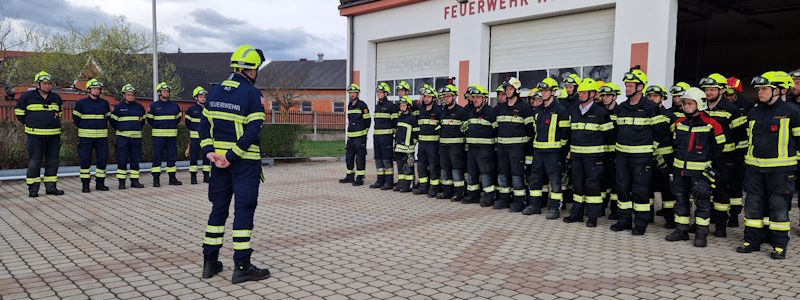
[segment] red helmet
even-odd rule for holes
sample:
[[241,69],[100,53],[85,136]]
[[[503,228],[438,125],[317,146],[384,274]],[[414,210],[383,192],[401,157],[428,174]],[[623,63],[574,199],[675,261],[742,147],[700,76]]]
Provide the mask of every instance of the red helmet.
[[727,84],[729,88],[736,92],[742,93],[741,92],[743,91],[741,82],[738,78],[734,77],[729,77],[731,78],[727,78]]

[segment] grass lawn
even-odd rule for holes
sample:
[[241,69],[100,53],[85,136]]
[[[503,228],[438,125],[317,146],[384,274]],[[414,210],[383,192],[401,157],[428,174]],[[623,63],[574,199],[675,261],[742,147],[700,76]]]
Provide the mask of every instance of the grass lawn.
[[334,141],[304,141],[302,148],[304,152],[302,156],[311,157],[339,157],[345,155],[345,140],[336,140]]

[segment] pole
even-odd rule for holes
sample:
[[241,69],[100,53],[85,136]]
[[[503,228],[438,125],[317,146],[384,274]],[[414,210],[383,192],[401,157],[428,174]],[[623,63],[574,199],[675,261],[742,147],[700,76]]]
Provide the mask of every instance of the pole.
[[152,0],[152,20],[153,24],[152,35],[152,47],[153,51],[152,55],[153,65],[153,74],[152,72],[153,80],[152,86],[153,92],[153,102],[157,101],[157,93],[156,89],[158,82],[158,69],[157,38],[156,15],[156,0]]

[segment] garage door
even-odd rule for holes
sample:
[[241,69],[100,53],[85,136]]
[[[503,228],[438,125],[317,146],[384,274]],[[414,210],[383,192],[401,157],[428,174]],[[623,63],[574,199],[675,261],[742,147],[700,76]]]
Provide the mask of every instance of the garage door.
[[405,81],[411,85],[412,94],[418,94],[417,90],[426,83],[433,86],[446,84],[449,71],[449,51],[450,41],[449,34],[438,34],[434,35],[378,43],[376,53],[376,79],[380,82],[385,80],[392,88],[392,95],[394,95],[394,86],[401,81]]
[[614,18],[614,9],[600,10],[501,25],[491,26],[490,63],[491,81],[493,86],[505,77],[515,75],[520,77],[524,87],[531,87],[546,76],[558,78],[570,73],[577,73],[583,77],[590,76],[596,79],[605,80],[610,78],[613,50]]

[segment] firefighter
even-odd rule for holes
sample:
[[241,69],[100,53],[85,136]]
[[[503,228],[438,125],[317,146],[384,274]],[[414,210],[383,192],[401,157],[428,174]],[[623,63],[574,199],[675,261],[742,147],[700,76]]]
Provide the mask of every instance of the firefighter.
[[722,126],[725,132],[726,140],[719,162],[715,162],[714,167],[719,173],[714,191],[712,197],[713,208],[712,213],[712,221],[715,226],[714,236],[723,237],[727,235],[728,212],[730,205],[730,199],[729,192],[732,188],[731,184],[736,167],[736,147],[738,143],[746,139],[745,127],[746,117],[742,116],[737,106],[727,101],[722,99],[722,92],[727,86],[727,79],[718,73],[714,73],[700,80],[700,88],[704,89],[706,96],[705,100],[708,105],[707,113]]
[[[742,186],[744,179],[745,168],[744,159],[748,146],[746,136],[744,136],[741,140],[737,142],[735,151],[733,152],[734,168],[731,179],[729,193],[730,205],[728,223],[728,227],[739,227],[739,216],[742,212],[743,206],[742,197],[743,199]],[[727,87],[724,91],[725,100],[735,104],[743,118],[746,118],[748,112],[754,105],[752,101],[741,94],[743,90],[742,85],[740,80],[734,77],[727,78]],[[746,124],[741,127],[747,128]]]
[[579,104],[570,110],[570,135],[571,177],[574,190],[574,203],[571,208],[570,215],[563,218],[565,223],[583,222],[583,215],[588,216],[586,227],[596,227],[598,218],[603,212],[603,185],[601,179],[604,173],[604,157],[607,147],[613,145],[613,126],[608,113],[600,104],[594,102],[598,92],[597,82],[590,78],[584,78],[577,88]]
[[752,84],[758,91],[758,104],[748,112],[746,129],[749,140],[745,161],[746,165],[744,187],[745,196],[744,205],[745,216],[744,243],[735,250],[741,253],[759,251],[764,239],[768,234],[774,251],[769,255],[774,259],[785,259],[790,230],[789,213],[796,180],[798,139],[800,135],[800,111],[795,107],[780,100],[787,83],[776,74],[768,72],[753,79]]
[[533,111],[530,106],[520,99],[521,82],[516,77],[511,77],[502,84],[506,97],[506,101],[495,106],[497,127],[497,183],[498,197],[492,208],[501,209],[509,208],[513,212],[518,212],[525,208],[526,185],[525,180],[525,157],[526,147],[530,140],[529,136],[533,133]]
[[370,188],[379,188],[382,190],[389,190],[393,188],[393,176],[394,172],[393,159],[393,145],[395,129],[397,121],[399,115],[397,106],[390,102],[387,98],[390,92],[389,86],[384,82],[380,82],[377,87],[376,96],[378,100],[375,106],[375,111],[373,115],[374,121],[373,137],[374,149],[374,155],[376,166],[377,181],[370,186]]
[[[674,219],[674,211],[675,199],[670,187],[670,170],[673,160],[673,145],[670,134],[664,143],[657,145],[654,153],[655,159],[655,167],[651,186],[653,191],[650,198],[651,210],[651,215],[650,222],[653,223],[654,219],[652,212],[654,209],[654,193],[657,192],[661,195],[662,205],[660,213],[665,219],[665,228],[670,229],[677,228]],[[659,122],[660,131],[669,132],[671,124],[674,124],[677,118],[670,110],[664,107],[664,103],[668,98],[667,90],[661,85],[656,84],[648,86],[645,92],[647,98],[658,106],[659,113],[667,118],[667,122]]]
[[663,133],[661,124],[670,122],[665,116],[661,115],[657,106],[652,102],[644,98],[643,92],[647,84],[647,75],[636,66],[624,74],[624,79],[627,100],[616,106],[616,123],[617,131],[615,149],[616,184],[618,199],[618,210],[619,218],[617,222],[611,226],[611,231],[621,231],[631,229],[632,235],[644,235],[650,218],[650,201],[655,145],[666,145],[669,140],[669,131]]
[[404,193],[412,192],[412,186],[415,177],[413,168],[415,147],[419,136],[420,129],[416,119],[411,112],[411,106],[413,106],[413,102],[411,98],[407,96],[402,96],[398,104],[400,111],[399,117],[396,120],[395,141],[395,160],[397,161],[398,173],[398,180],[397,184],[399,192]]
[[572,73],[565,77],[562,81],[565,97],[558,102],[565,108],[569,110],[574,106],[577,106],[580,102],[578,99],[577,89],[582,81],[581,77],[576,74]]
[[73,119],[78,131],[79,142],[77,151],[80,158],[80,177],[82,184],[82,193],[90,193],[90,168],[92,161],[92,152],[94,151],[96,158],[96,168],[95,173],[96,189],[100,191],[107,191],[110,189],[105,186],[106,169],[108,156],[108,130],[107,126],[110,113],[109,102],[100,97],[103,84],[99,81],[95,79],[89,79],[86,84],[87,97],[76,102],[73,112]]
[[347,128],[346,159],[346,174],[345,178],[339,180],[340,183],[352,183],[353,187],[363,185],[365,173],[366,155],[367,151],[366,147],[367,135],[372,122],[372,118],[366,103],[359,99],[360,87],[354,83],[347,88],[349,98],[347,114],[348,122]]
[[[615,187],[616,179],[616,165],[614,160],[615,154],[615,148],[613,144],[606,147],[604,158],[604,168],[603,183],[605,190],[603,214],[607,206],[609,210],[608,219],[613,220],[618,220],[618,198]],[[621,93],[619,86],[609,81],[605,86],[599,88],[599,94],[601,98],[602,105],[608,114],[612,124],[616,122],[616,113],[615,109],[617,105],[616,99]],[[616,141],[616,126],[611,132],[612,140]]]
[[263,178],[259,145],[259,134],[265,115],[261,99],[261,92],[254,86],[259,70],[265,60],[262,50],[244,44],[232,53],[231,60],[232,74],[220,84],[213,87],[204,106],[199,131],[203,153],[213,164],[208,193],[212,208],[206,228],[203,248],[204,262],[202,278],[210,278],[222,270],[222,264],[218,259],[229,211],[231,199],[235,199],[235,206],[232,235],[235,265],[231,281],[236,283],[266,279],[270,276],[269,270],[259,268],[252,264],[250,259],[252,254],[251,241],[254,214],[257,203],[259,185]]
[[152,164],[151,171],[153,178],[153,187],[160,187],[160,175],[162,170],[161,165],[162,158],[166,159],[166,171],[169,177],[169,185],[181,185],[182,183],[176,179],[176,173],[177,169],[175,165],[177,153],[177,126],[181,119],[182,113],[178,104],[170,100],[170,96],[171,86],[164,82],[157,84],[158,101],[155,101],[150,105],[147,116],[147,122],[152,126]]
[[676,201],[674,218],[677,225],[676,230],[665,237],[666,241],[674,241],[689,240],[691,208],[690,197],[694,199],[695,207],[695,247],[706,247],[711,215],[711,204],[710,198],[716,175],[710,169],[722,154],[726,139],[722,125],[706,114],[707,104],[703,99],[707,96],[701,89],[692,87],[688,89],[680,96],[685,116],[678,118],[672,127],[675,137],[674,142],[675,156],[672,173],[673,178],[672,187]]
[[416,194],[427,194],[431,198],[436,197],[439,191],[440,181],[439,142],[440,138],[439,134],[439,130],[441,126],[440,122],[442,115],[442,108],[434,102],[438,98],[438,94],[434,89],[430,87],[422,92],[423,102],[419,110],[420,112],[418,123],[419,127],[419,142],[417,156],[417,168],[419,172],[419,184],[413,192]]
[[685,116],[682,109],[683,103],[680,97],[691,87],[688,83],[684,82],[678,82],[670,88],[670,94],[672,98],[672,105],[668,110],[677,118],[683,117]]
[[544,204],[542,188],[546,180],[550,181],[548,212],[546,219],[559,219],[562,202],[562,186],[563,168],[566,155],[566,148],[570,125],[569,116],[565,107],[555,100],[554,90],[559,84],[553,79],[549,77],[542,80],[537,86],[542,92],[543,104],[535,109],[533,141],[533,167],[530,177],[529,190],[530,200],[528,206],[522,211],[522,215],[540,214]]
[[444,107],[442,108],[441,127],[439,131],[440,138],[439,142],[440,146],[439,152],[440,156],[442,193],[436,198],[443,199],[451,199],[454,201],[459,201],[464,197],[466,190],[464,179],[465,165],[465,157],[464,146],[465,142],[464,135],[460,128],[466,121],[468,116],[466,110],[457,103],[458,92],[456,87],[452,85],[447,85],[441,93],[444,99]]
[[[205,103],[208,92],[203,87],[199,86],[193,90],[193,97],[197,103],[187,109],[185,119],[185,124],[190,134],[190,139],[188,151],[189,163],[190,163],[189,170],[191,178],[190,181],[191,184],[197,184],[198,161],[202,155],[201,150],[198,130],[198,126],[202,117],[202,108]],[[203,183],[208,183],[211,167],[207,157],[202,158],[203,163],[202,167],[203,179]]]
[[41,181],[40,170],[43,160],[45,160],[44,184],[46,195],[64,195],[63,190],[57,189],[57,175],[59,164],[59,154],[61,142],[60,136],[61,132],[61,109],[62,101],[59,95],[52,91],[52,76],[44,71],[35,74],[34,81],[36,89],[25,92],[16,103],[14,112],[17,119],[24,125],[27,138],[28,166],[26,176],[29,197],[37,197]]
[[[474,107],[469,114],[468,120],[461,128],[466,130],[465,135],[468,147],[467,158],[467,172],[466,180],[468,192],[461,202],[465,204],[479,203],[483,208],[494,204],[496,188],[494,184],[494,179],[496,167],[495,141],[496,131],[496,110],[487,103],[488,90],[477,84],[473,84],[468,88],[466,94],[470,97]],[[481,197],[481,187],[484,194]]]
[[124,100],[115,105],[109,121],[110,125],[115,131],[116,138],[115,143],[115,153],[117,161],[117,172],[116,176],[119,182],[119,189],[126,189],[125,182],[129,175],[132,188],[145,188],[139,181],[140,175],[139,163],[142,156],[142,130],[145,120],[146,113],[144,107],[136,101],[135,92],[135,87],[130,84],[126,84],[121,90]]
[[506,103],[507,99],[507,95],[505,91],[505,86],[506,85],[502,84],[498,86],[495,91],[496,92],[497,104],[501,104]]
[[789,92],[786,96],[788,102],[794,103],[796,104],[800,104],[800,70],[793,70],[789,74],[793,81],[792,87]]

